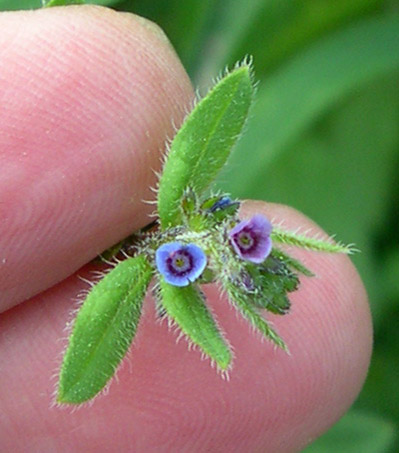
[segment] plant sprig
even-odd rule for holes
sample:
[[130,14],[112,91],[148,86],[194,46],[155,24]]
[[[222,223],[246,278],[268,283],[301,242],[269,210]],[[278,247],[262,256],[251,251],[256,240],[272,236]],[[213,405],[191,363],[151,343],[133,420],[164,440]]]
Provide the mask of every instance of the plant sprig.
[[132,342],[139,324],[143,301],[151,280],[155,279],[154,294],[156,299],[158,316],[164,316],[179,327],[190,343],[195,344],[224,374],[231,368],[233,355],[230,347],[208,307],[200,285],[218,282],[238,312],[264,337],[283,350],[289,350],[283,340],[264,318],[262,310],[281,315],[288,313],[290,306],[289,293],[298,289],[300,274],[309,277],[314,273],[275,244],[289,245],[325,252],[352,253],[353,249],[344,245],[292,233],[273,226],[265,216],[258,214],[249,219],[241,220],[238,214],[240,202],[232,199],[226,194],[204,194],[227,160],[232,148],[243,131],[253,98],[254,88],[251,65],[245,62],[226,74],[192,110],[172,141],[159,181],[157,202],[158,220],[149,227],[133,234],[106,253],[107,258],[123,251],[124,259],[115,263],[115,267],[93,286],[76,317],[59,376],[57,403],[79,404],[92,399],[108,384]]

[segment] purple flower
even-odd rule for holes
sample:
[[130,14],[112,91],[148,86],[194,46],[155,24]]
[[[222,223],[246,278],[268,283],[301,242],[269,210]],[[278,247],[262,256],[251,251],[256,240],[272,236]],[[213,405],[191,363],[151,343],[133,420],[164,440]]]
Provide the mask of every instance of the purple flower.
[[272,248],[272,242],[270,236],[272,226],[268,219],[264,216],[256,213],[251,219],[242,221],[235,226],[229,233],[230,242],[237,253],[242,259],[257,263],[263,262],[270,253]]
[[165,243],[156,250],[156,264],[159,271],[164,277],[166,282],[172,285],[180,287],[187,286],[191,282],[195,281],[203,272],[207,263],[207,259],[205,254],[200,247],[194,244],[189,244],[185,245],[178,242]]

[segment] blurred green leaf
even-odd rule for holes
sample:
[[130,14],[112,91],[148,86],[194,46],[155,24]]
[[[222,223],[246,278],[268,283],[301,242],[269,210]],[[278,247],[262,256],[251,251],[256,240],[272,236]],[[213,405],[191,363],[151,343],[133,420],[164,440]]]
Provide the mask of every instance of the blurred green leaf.
[[358,17],[376,9],[377,5],[381,5],[384,0],[295,0],[291,1],[271,0],[251,0],[244,2],[240,0],[225,0],[220,3],[218,14],[205,44],[206,52],[202,52],[202,58],[200,74],[195,79],[200,83],[207,80],[225,64],[231,64],[249,54],[253,56],[256,63],[256,69],[258,76],[269,73],[282,61],[316,38]]
[[79,5],[85,4],[85,1],[83,0],[42,0],[43,6],[44,7],[66,6],[71,5],[76,5],[81,4]]
[[[10,11],[21,10],[38,9],[42,7],[42,0],[0,0],[0,11]],[[112,6],[119,2],[116,0],[86,0],[81,2],[82,3],[93,4],[105,6]],[[51,5],[45,5],[48,6],[58,6],[62,4],[68,4],[68,0],[51,0],[46,3],[54,3]],[[69,4],[73,4],[73,0],[69,3]]]
[[396,430],[394,424],[380,417],[374,415],[352,410],[324,435],[303,451],[305,453],[330,453],[334,452],[351,453],[386,453],[395,440],[396,434]]
[[[242,59],[246,55],[253,55],[255,46],[263,47],[262,55],[269,55],[270,51],[269,43],[271,36],[279,31],[295,14],[294,2],[289,2],[277,0],[252,0],[244,2],[240,0],[225,0],[218,3],[215,19],[203,44],[206,50],[200,55],[201,63],[198,74],[195,74],[195,82],[201,86],[228,63],[232,64],[233,55],[238,55],[235,61]],[[251,34],[251,41],[248,46],[247,34]],[[258,58],[256,54],[256,64],[258,73]],[[237,50],[243,48],[242,52]],[[265,45],[268,51],[265,52]],[[252,41],[252,32],[254,36]]]
[[[399,299],[396,299],[391,307],[391,310],[384,315],[380,327],[375,333],[375,346],[371,365],[365,385],[358,399],[355,404],[356,408],[363,410],[369,410],[380,416],[388,416],[396,425],[396,432],[399,432],[399,393],[397,389],[399,378],[398,356],[399,334]],[[399,452],[399,438],[397,435],[394,447],[389,452]]]
[[123,11],[129,11],[149,19],[160,25],[167,35],[175,48],[187,71],[191,75],[195,74],[195,69],[199,61],[199,57],[203,51],[203,42],[205,41],[212,19],[215,15],[215,9],[218,2],[214,0],[186,0],[182,2],[181,0],[154,0],[150,1],[146,0],[125,0],[116,5],[117,9]]
[[[273,158],[313,123],[317,117],[350,93],[356,87],[363,85],[379,76],[399,69],[399,16],[383,16],[376,18],[364,20],[357,24],[333,34],[317,43],[283,67],[270,79],[262,85],[252,112],[253,120],[232,156],[228,173],[228,180],[221,185],[224,190],[245,198],[251,196],[251,187],[254,181],[264,180],[264,173]],[[242,182],[237,191],[237,180]]]
[[[278,0],[261,1],[262,11],[254,17],[254,22],[246,29],[245,33],[232,51],[230,58],[239,58],[242,53],[249,52],[254,56],[259,73],[265,73],[292,54],[296,50],[322,35],[327,33],[339,25],[347,22],[351,19],[373,9],[377,4],[381,4],[382,0],[296,0],[289,2],[282,2]],[[268,33],[268,51],[264,52],[264,40],[257,39],[261,30]],[[274,21],[267,29],[265,20],[275,16]],[[274,14],[270,14],[270,9],[274,10]],[[290,11],[286,10],[289,4]],[[285,7],[285,12],[280,10]]]
[[41,0],[0,0],[0,11],[12,11],[19,10],[34,9],[41,8],[42,4]]
[[117,4],[119,0],[85,0],[85,3],[90,4],[98,5],[103,6],[113,6]]
[[183,0],[174,0],[175,5],[170,0],[166,3],[168,6],[168,11],[171,20],[165,24],[166,28],[166,33],[170,36],[173,43],[175,43],[178,54],[190,74],[193,74],[198,63],[198,56],[202,48],[201,44],[205,38],[212,12],[214,11],[215,4],[214,0]]
[[387,294],[391,299],[395,299],[399,300],[399,246],[389,251],[388,255],[384,261],[383,267],[384,283],[387,289]]

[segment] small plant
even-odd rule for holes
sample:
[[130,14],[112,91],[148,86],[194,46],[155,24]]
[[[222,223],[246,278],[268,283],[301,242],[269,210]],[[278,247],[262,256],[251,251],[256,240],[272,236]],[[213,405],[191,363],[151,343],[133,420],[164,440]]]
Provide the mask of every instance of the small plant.
[[225,75],[193,109],[171,143],[159,181],[157,204],[158,219],[147,227],[132,235],[111,252],[115,255],[121,251],[125,259],[115,262],[114,268],[92,287],[76,318],[60,372],[57,399],[59,403],[78,404],[92,399],[107,385],[127,351],[134,337],[140,318],[143,300],[151,280],[155,279],[154,292],[159,317],[165,316],[178,325],[186,337],[214,362],[223,374],[231,368],[232,356],[230,348],[208,310],[201,285],[216,282],[225,291],[234,307],[262,334],[278,347],[287,350],[285,343],[262,316],[262,309],[282,316],[290,310],[288,294],[299,287],[299,275],[310,276],[314,275],[303,264],[286,254],[281,246],[288,244],[319,251],[350,253],[352,249],[343,245],[302,236],[277,228],[260,212],[249,219],[240,220],[238,212],[241,203],[225,194],[205,194],[212,181],[225,163],[246,122],[254,93],[250,64],[244,63]]

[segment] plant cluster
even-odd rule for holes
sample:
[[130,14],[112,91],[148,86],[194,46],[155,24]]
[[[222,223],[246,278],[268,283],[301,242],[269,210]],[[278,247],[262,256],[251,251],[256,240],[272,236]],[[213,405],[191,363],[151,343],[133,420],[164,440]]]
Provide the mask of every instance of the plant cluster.
[[107,385],[127,351],[134,337],[140,318],[143,300],[151,281],[155,279],[154,290],[158,315],[178,325],[184,335],[215,363],[223,374],[231,368],[232,356],[231,349],[215,321],[207,305],[201,285],[217,283],[226,294],[232,304],[263,336],[282,349],[287,350],[285,343],[262,315],[262,309],[283,316],[291,308],[288,294],[298,288],[300,274],[311,277],[313,273],[283,250],[284,243],[320,251],[350,253],[351,248],[329,241],[324,241],[285,231],[275,226],[261,213],[243,221],[239,216],[240,201],[232,199],[226,194],[208,194],[207,189],[226,161],[246,122],[254,91],[250,65],[244,63],[225,75],[193,109],[172,141],[159,182],[157,201],[157,220],[121,243],[118,249],[125,255],[90,291],[76,318],[60,373],[57,399],[59,403],[79,404],[91,399]]

